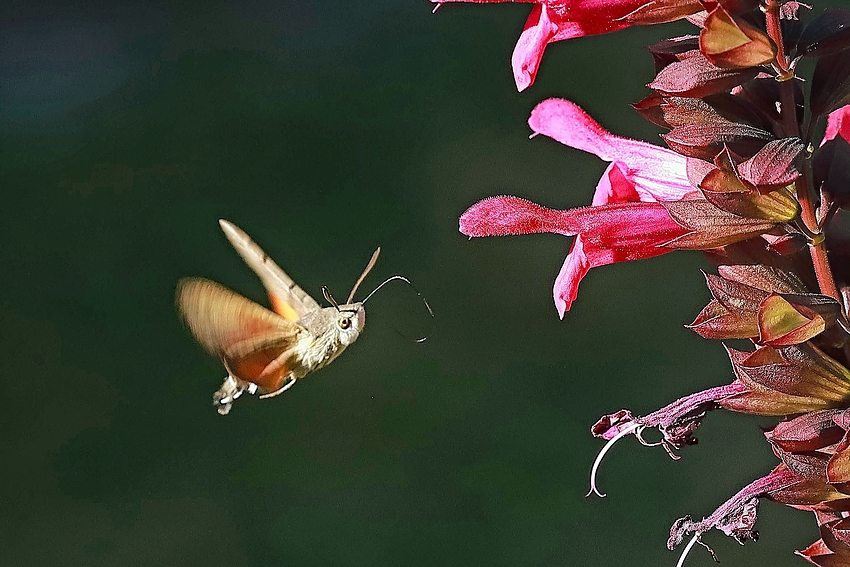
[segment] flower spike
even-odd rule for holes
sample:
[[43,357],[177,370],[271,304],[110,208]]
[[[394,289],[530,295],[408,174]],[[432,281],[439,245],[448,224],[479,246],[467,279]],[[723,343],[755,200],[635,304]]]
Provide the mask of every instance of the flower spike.
[[[758,536],[755,526],[760,498],[815,512],[821,539],[797,554],[818,567],[850,567],[850,257],[850,10],[829,10],[809,15],[809,6],[795,0],[525,0],[533,5],[511,60],[518,90],[533,83],[547,45],[556,41],[686,18],[699,32],[660,41],[649,47],[656,75],[642,82],[652,91],[632,108],[661,129],[665,147],[613,135],[574,102],[553,97],[536,105],[528,120],[532,138],[541,134],[571,148],[591,153],[607,163],[588,206],[565,210],[552,209],[517,197],[497,196],[475,203],[460,217],[459,230],[468,237],[551,233],[571,238],[571,246],[553,286],[553,298],[560,318],[572,308],[581,281],[590,269],[619,262],[647,259],[676,250],[702,250],[717,267],[716,274],[704,274],[712,298],[688,327],[705,339],[748,341],[753,347],[726,347],[735,381],[686,396],[641,418],[624,409],[599,419],[590,432],[606,441],[591,465],[589,493],[604,497],[597,483],[601,463],[616,442],[632,434],[645,446],[662,446],[674,460],[681,449],[697,442],[695,432],[709,411],[720,409],[776,418],[764,434],[779,463],[769,474],[750,483],[703,520],[681,517],[670,530],[669,549],[685,543],[678,567],[697,543],[714,553],[701,539],[714,527],[742,543]],[[643,437],[649,427],[659,430],[660,440],[650,443]],[[812,73],[799,64],[804,57],[815,60]],[[432,0],[492,3],[504,0]]]

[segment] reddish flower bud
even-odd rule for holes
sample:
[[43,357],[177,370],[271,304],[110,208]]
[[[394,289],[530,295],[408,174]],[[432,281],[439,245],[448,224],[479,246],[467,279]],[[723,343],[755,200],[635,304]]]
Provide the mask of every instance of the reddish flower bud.
[[[800,206],[793,194],[785,187],[762,192],[752,183],[741,176],[727,147],[715,159],[716,168],[705,175],[700,184],[700,190],[707,200],[719,208],[739,216],[776,222],[785,222],[793,220],[799,214]],[[764,149],[746,163],[751,163]],[[763,168],[756,168],[760,174]]]
[[[827,322],[823,315],[811,308],[801,304],[793,304],[778,294],[771,294],[760,303],[758,313],[759,344],[765,344],[778,347],[802,343],[823,332],[827,326]],[[832,322],[841,310],[837,301],[826,296],[819,296],[825,299],[824,304],[832,313]]]

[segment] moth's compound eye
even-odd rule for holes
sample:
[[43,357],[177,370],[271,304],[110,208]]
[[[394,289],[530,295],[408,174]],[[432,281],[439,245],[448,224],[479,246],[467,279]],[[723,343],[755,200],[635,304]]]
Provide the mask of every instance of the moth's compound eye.
[[351,322],[350,318],[343,318],[338,321],[338,326],[342,329],[347,329],[351,326]]

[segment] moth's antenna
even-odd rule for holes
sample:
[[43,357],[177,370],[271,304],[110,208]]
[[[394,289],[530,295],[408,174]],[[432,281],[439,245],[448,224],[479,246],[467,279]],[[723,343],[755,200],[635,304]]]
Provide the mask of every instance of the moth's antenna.
[[338,304],[331,294],[327,286],[322,286],[322,293],[325,298],[339,313],[340,309]]
[[375,265],[381,250],[379,246],[373,254],[369,262],[363,272],[358,279],[354,285],[350,293],[346,302],[347,304],[351,303],[358,288],[365,278]]
[[[388,278],[369,293],[361,303],[365,304],[374,294],[388,283],[395,280],[399,280],[404,282],[411,287],[422,300],[431,317],[434,318],[434,313],[427,301],[424,297],[418,290],[406,277],[399,275],[395,275]],[[416,339],[412,339],[413,342],[421,343],[427,339],[427,336]]]

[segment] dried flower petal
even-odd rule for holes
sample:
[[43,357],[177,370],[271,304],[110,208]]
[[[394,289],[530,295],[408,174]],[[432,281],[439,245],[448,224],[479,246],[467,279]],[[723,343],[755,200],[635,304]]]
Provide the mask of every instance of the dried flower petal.
[[801,478],[792,472],[785,466],[781,464],[769,474],[757,480],[745,487],[719,507],[709,516],[698,522],[693,521],[690,516],[682,517],[672,525],[667,545],[671,550],[678,546],[688,534],[700,535],[714,528],[718,529],[742,544],[749,540],[758,539],[758,534],[754,527],[757,517],[757,511],[759,498],[767,496],[774,492],[800,482]]
[[[604,456],[618,440],[630,434],[634,434],[642,444],[650,446],[662,445],[673,459],[678,459],[671,449],[680,449],[685,446],[696,444],[697,440],[693,435],[708,412],[718,408],[720,400],[748,391],[747,387],[739,383],[735,383],[728,385],[710,389],[682,398],[644,417],[634,417],[630,411],[625,409],[602,417],[591,427],[591,432],[594,436],[609,440],[595,459],[591,472],[589,495],[594,493],[601,497],[605,496],[597,488],[596,477],[599,466]],[[662,435],[662,441],[658,443],[647,443],[641,435],[647,427],[656,427]]]

